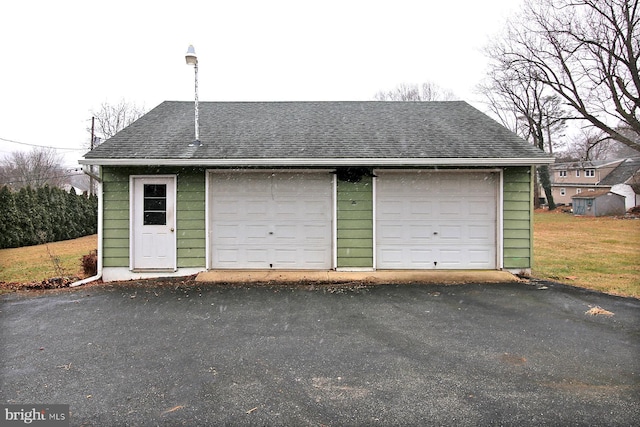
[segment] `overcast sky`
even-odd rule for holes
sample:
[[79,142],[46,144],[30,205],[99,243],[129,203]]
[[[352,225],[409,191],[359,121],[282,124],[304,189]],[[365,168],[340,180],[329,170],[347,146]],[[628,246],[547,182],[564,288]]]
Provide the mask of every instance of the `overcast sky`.
[[[312,101],[371,100],[377,91],[391,89],[402,83],[433,82],[452,91],[459,97],[482,109],[474,88],[485,73],[485,62],[481,49],[515,12],[522,0],[408,0],[376,1],[344,0],[252,1],[248,0],[168,1],[113,0],[102,2],[59,0],[4,1],[0,7],[0,138],[31,144],[58,147],[66,165],[75,166],[88,145],[91,110],[97,110],[103,102],[116,103],[122,99],[150,109],[165,100],[193,100],[193,68],[185,64],[184,55],[189,44],[194,44],[199,62],[200,101]],[[30,146],[0,140],[0,157],[17,150],[30,150]]]

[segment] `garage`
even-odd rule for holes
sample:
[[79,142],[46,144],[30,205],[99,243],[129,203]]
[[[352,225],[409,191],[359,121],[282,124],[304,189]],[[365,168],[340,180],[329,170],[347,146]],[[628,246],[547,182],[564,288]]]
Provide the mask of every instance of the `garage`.
[[328,172],[291,173],[287,172],[211,172],[209,176],[209,193],[211,268],[220,269],[330,269],[332,265],[333,196],[334,190],[333,175]]
[[375,213],[376,223],[376,263],[378,269],[496,269],[497,249],[497,223],[499,174],[495,172],[473,171],[376,171]]

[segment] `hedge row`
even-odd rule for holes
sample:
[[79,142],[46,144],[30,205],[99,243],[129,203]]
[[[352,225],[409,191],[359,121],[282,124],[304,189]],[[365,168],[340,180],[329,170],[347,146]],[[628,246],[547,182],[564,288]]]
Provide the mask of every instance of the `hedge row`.
[[69,193],[59,188],[46,186],[35,189],[29,187],[23,188],[16,192],[11,192],[7,186],[0,188],[0,248],[7,248],[27,246],[76,238],[97,233],[97,196],[86,197],[82,195],[77,195],[73,189]]

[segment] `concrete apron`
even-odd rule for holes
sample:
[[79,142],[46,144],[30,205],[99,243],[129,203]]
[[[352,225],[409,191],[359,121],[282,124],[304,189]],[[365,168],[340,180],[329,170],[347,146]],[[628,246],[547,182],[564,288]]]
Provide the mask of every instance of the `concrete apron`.
[[461,284],[468,283],[504,283],[520,281],[517,277],[507,271],[485,270],[385,270],[358,272],[348,271],[277,270],[211,270],[197,274],[196,281],[212,283],[260,283],[285,284],[300,283],[353,284],[354,282],[366,284]]

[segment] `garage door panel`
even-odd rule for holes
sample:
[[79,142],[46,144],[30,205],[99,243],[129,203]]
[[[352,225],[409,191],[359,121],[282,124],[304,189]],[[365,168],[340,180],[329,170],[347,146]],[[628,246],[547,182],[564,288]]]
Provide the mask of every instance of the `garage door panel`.
[[388,200],[384,205],[379,208],[379,214],[384,217],[390,217],[394,215],[399,215],[406,210],[405,206],[404,201],[400,200]]
[[413,249],[409,251],[409,256],[412,262],[417,265],[421,265],[426,266],[430,261],[433,257],[432,250],[424,249]]
[[438,264],[437,266],[441,268],[445,267],[449,267],[460,268],[459,266],[461,265],[463,257],[463,252],[460,248],[444,247],[439,249],[439,254],[437,262]]
[[239,225],[230,223],[218,223],[212,231],[220,240],[225,241],[229,243],[236,243],[237,237],[241,234],[239,230]]
[[261,248],[241,248],[239,251],[240,256],[244,252],[247,260],[251,263],[261,263],[263,266],[268,260],[268,250]]
[[290,242],[296,240],[300,229],[301,228],[299,224],[277,224],[272,227],[273,231],[269,232],[272,233],[268,236],[272,243],[276,243],[279,241],[286,242]]
[[219,262],[224,263],[228,263],[233,264],[237,263],[239,250],[236,248],[232,249],[217,249],[214,254],[214,258]]
[[277,263],[276,267],[280,267],[284,265],[295,265],[299,258],[298,249],[294,248],[272,248],[273,254],[272,260]]
[[232,219],[236,217],[239,212],[239,205],[236,200],[225,199],[224,203],[220,203],[217,207],[216,211],[216,215],[221,219]]
[[223,174],[213,173],[211,177],[211,224],[212,268],[317,268],[326,269],[331,268],[333,187],[331,175],[327,174],[264,173],[239,173]]
[[482,242],[486,241],[491,240],[494,229],[487,225],[467,225],[467,236],[470,241],[478,241],[478,240]]
[[389,268],[401,268],[404,257],[404,252],[403,248],[395,248],[385,247],[379,251],[378,259],[381,264],[383,264]]
[[485,199],[477,200],[470,199],[466,205],[466,212],[470,215],[476,217],[485,217],[488,219],[495,219],[496,213],[496,207],[494,203],[490,200]]
[[457,216],[466,213],[466,209],[463,210],[461,200],[445,200],[440,202],[438,211],[440,215]]
[[418,241],[430,240],[433,236],[433,231],[432,227],[428,224],[417,224],[410,224],[407,228],[409,232],[409,236],[406,236],[406,240],[410,240],[415,242]]
[[264,218],[268,212],[267,204],[263,201],[248,200],[245,205],[244,212],[237,212],[238,214],[242,213],[244,216],[251,217],[258,219]]
[[300,211],[303,216],[307,219],[323,221],[330,221],[331,219],[332,206],[329,200],[318,200],[314,198],[313,200],[305,199],[302,203]]
[[235,244],[241,245],[244,244],[259,244],[264,242],[268,237],[269,229],[269,225],[264,223],[260,223],[256,224],[242,224],[238,227],[239,235],[237,236]]
[[305,241],[323,245],[323,246],[331,244],[331,236],[326,234],[326,228],[322,225],[302,224],[302,231],[300,234],[304,239]]
[[464,225],[447,225],[439,227],[440,231],[437,235],[439,239],[443,240],[452,241],[452,240],[457,241],[462,241],[463,237],[463,231]]
[[392,243],[404,245],[408,242],[411,241],[417,242],[432,239],[433,235],[432,227],[427,224],[422,224],[408,221],[400,225],[398,222],[388,222],[385,224],[378,224],[378,238],[388,241],[391,245]]
[[494,189],[497,181],[495,174],[474,173],[467,177],[465,181],[465,187],[473,194],[490,196],[494,194]]
[[483,268],[487,263],[491,262],[491,260],[494,255],[493,251],[485,250],[469,250],[468,253],[470,264],[479,268]]
[[381,171],[376,181],[376,268],[456,268],[496,268],[497,174],[484,172],[453,172],[387,173]]
[[[409,212],[412,218],[420,218],[431,215],[433,211],[433,202],[426,200],[413,200],[407,202],[409,205]],[[399,212],[402,213],[402,211]]]
[[437,191],[442,194],[457,195],[462,194],[464,189],[465,180],[461,180],[460,177],[452,176],[443,177],[439,179],[435,179],[438,181],[438,187]]
[[277,216],[282,219],[294,219],[299,217],[301,213],[301,209],[304,209],[304,204],[297,200],[279,198],[276,200],[270,201],[270,205]]
[[385,239],[403,239],[403,227],[398,223],[387,221],[379,220],[377,224],[378,226],[378,237]]
[[311,268],[320,269],[325,269],[326,263],[330,260],[327,260],[326,255],[326,251],[321,250],[307,249],[303,249],[303,257]]

